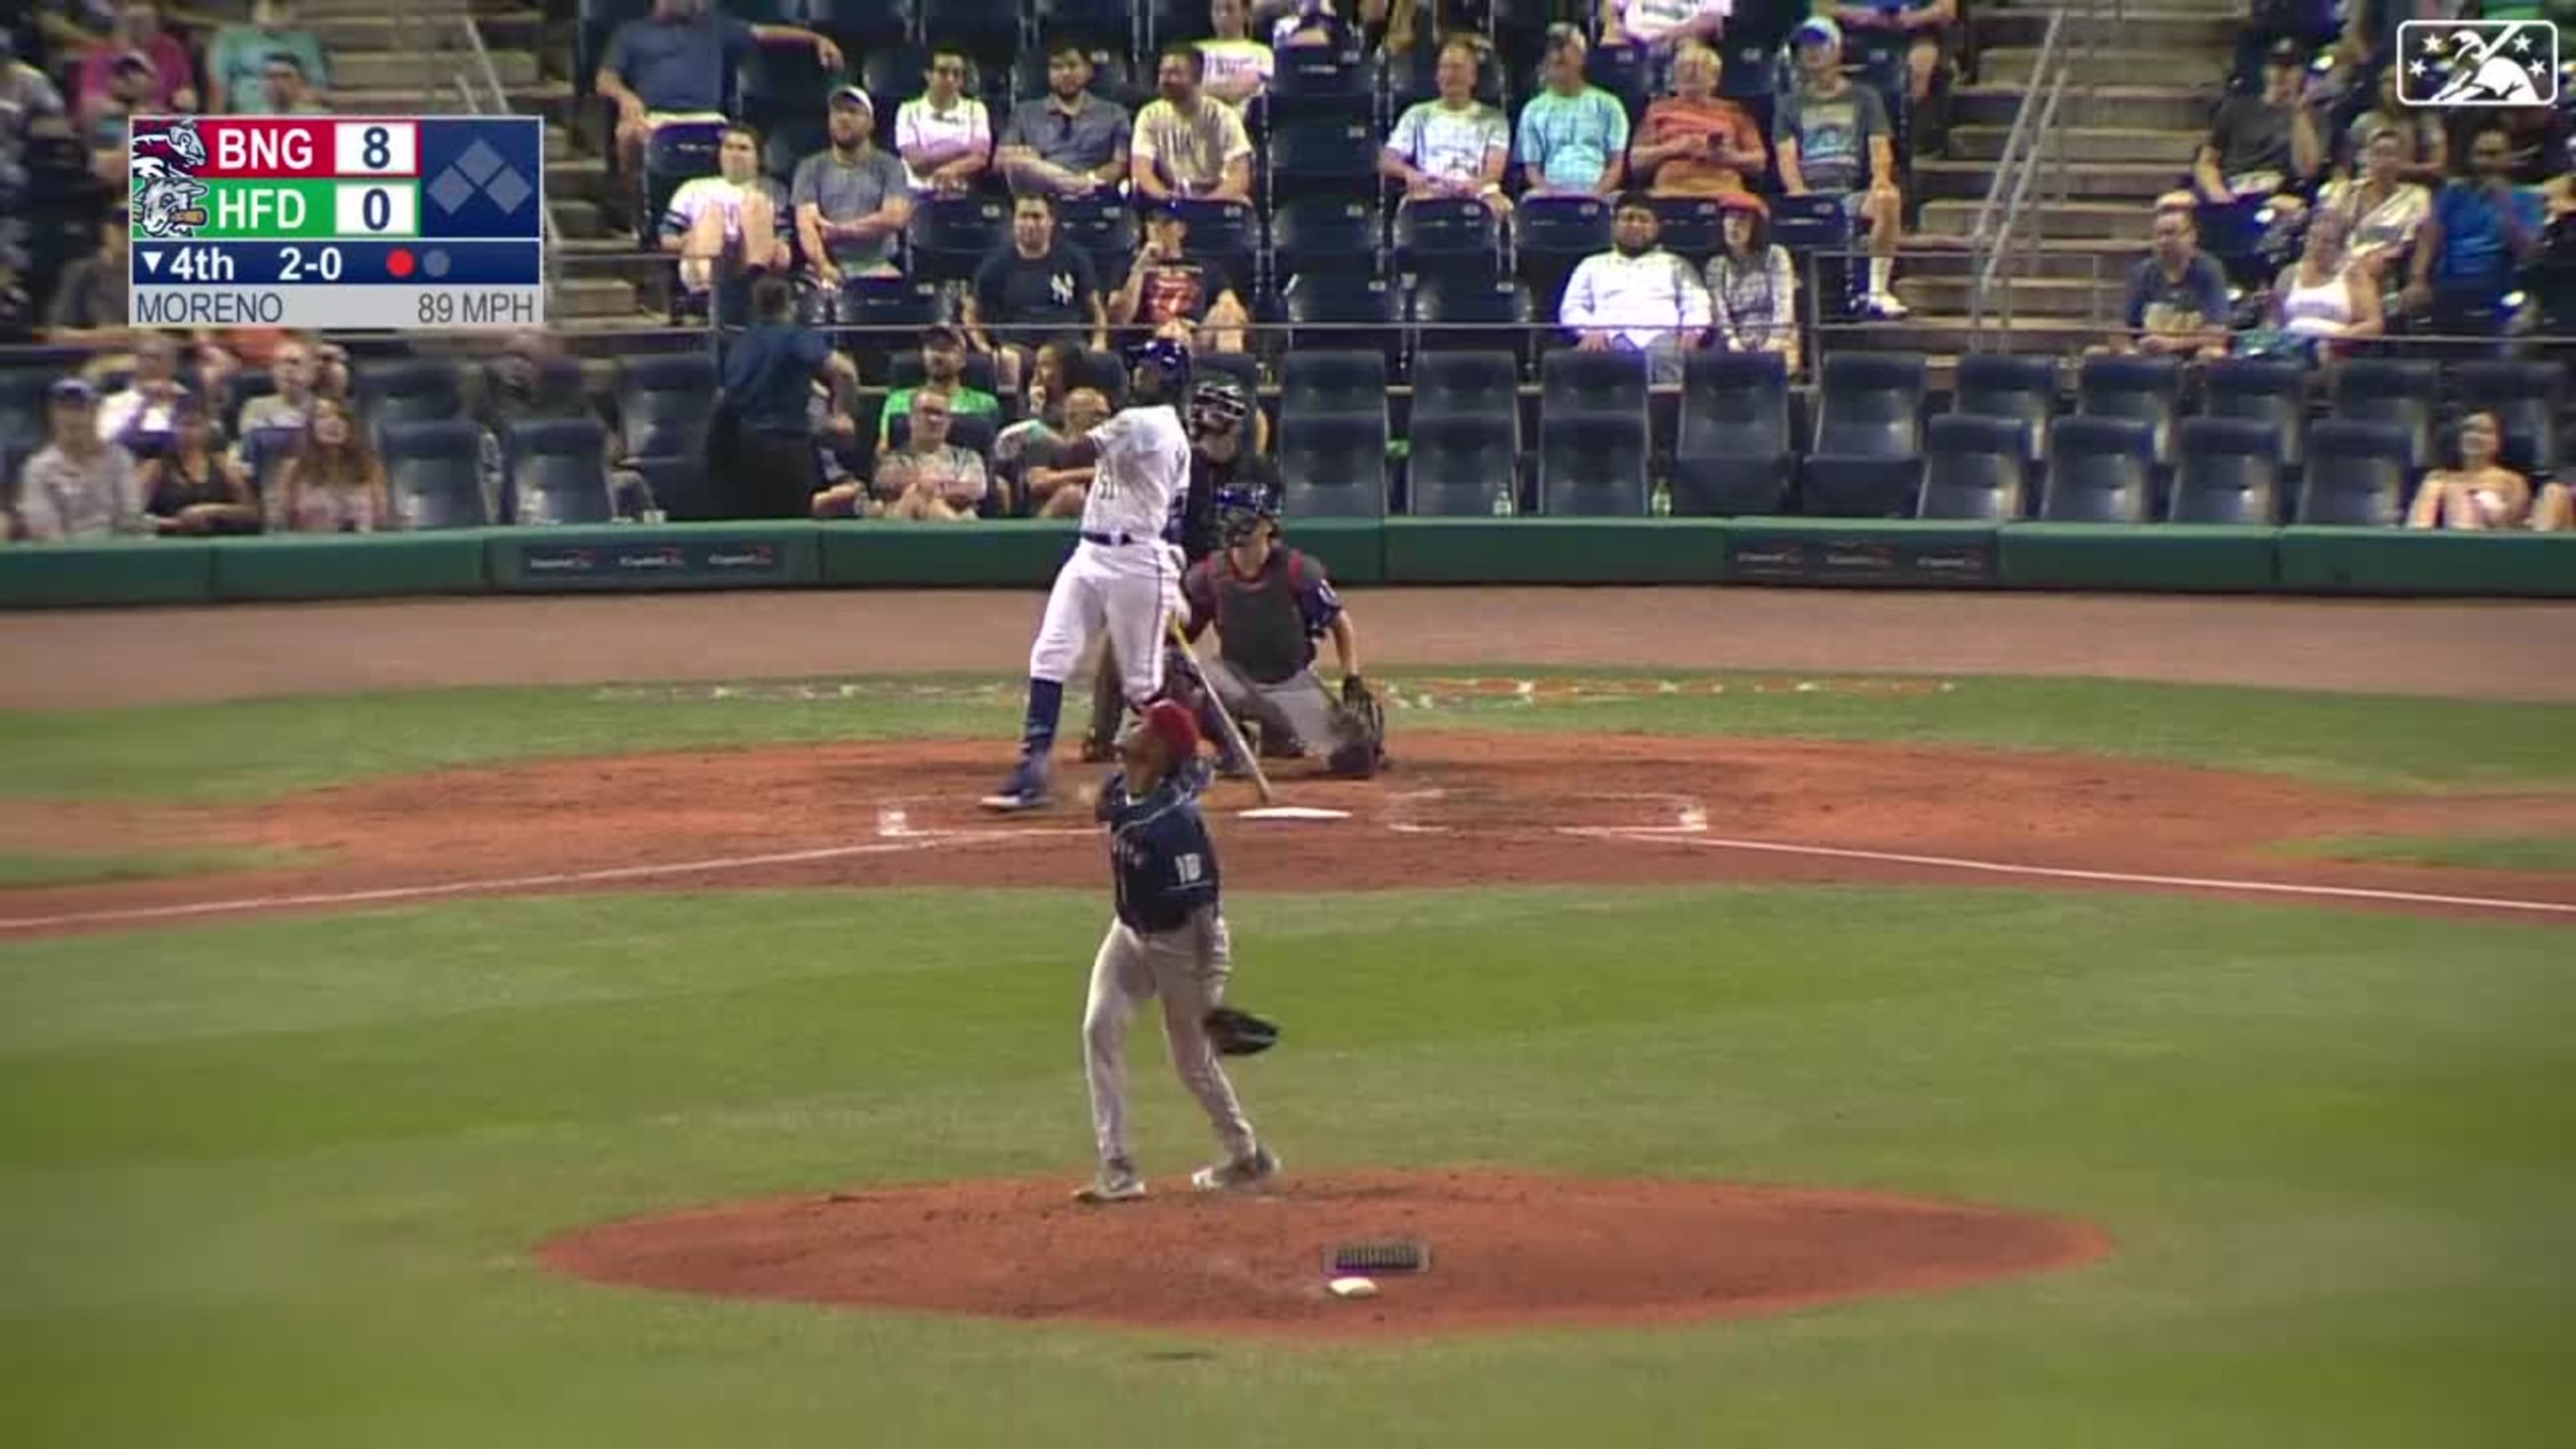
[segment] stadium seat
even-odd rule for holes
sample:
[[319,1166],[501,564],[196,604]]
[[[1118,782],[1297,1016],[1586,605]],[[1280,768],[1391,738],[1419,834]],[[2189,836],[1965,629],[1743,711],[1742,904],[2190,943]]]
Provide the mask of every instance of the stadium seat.
[[2434,465],[2434,422],[2439,394],[2439,369],[2430,363],[2358,357],[2344,364],[2333,382],[2332,411],[2335,419],[2384,423],[2402,428],[2408,440],[2408,466],[2420,470]]
[[968,196],[926,198],[917,202],[905,232],[912,276],[936,283],[970,281],[983,262],[1009,238],[1010,202],[1000,197]]
[[48,433],[46,390],[62,374],[59,369],[46,367],[14,367],[0,373],[0,444],[15,445],[31,453],[44,445]]
[[[890,146],[900,105],[923,94],[927,85],[926,74],[930,58],[927,52],[914,44],[898,43],[866,49],[860,62],[859,83],[870,96],[878,123],[876,134],[880,144]],[[869,0],[843,0],[843,8],[854,10]]]
[[1419,517],[1452,517],[1496,514],[1507,490],[1517,494],[1517,453],[1513,432],[1495,419],[1466,412],[1450,412],[1425,418],[1416,412],[1408,434],[1408,514]]
[[1953,413],[1931,417],[1926,424],[1927,446],[1925,477],[1916,514],[1917,518],[2001,523],[2021,517],[2027,496],[2029,459],[2025,423],[2017,419],[1972,413]]
[[1503,429],[1507,446],[1517,446],[1518,368],[1512,352],[1491,348],[1453,351],[1419,359],[1413,373],[1411,416],[1417,425],[1427,418],[1469,415],[1488,427]]
[[1128,370],[1122,358],[1116,353],[1085,348],[1075,369],[1074,385],[1091,387],[1102,392],[1114,410],[1125,405],[1129,387]]
[[1177,42],[1205,40],[1213,36],[1208,4],[1201,0],[1150,0],[1149,29],[1146,45],[1150,51]]
[[1659,244],[1666,250],[1688,259],[1695,269],[1703,269],[1710,258],[1723,247],[1722,220],[1726,210],[1712,197],[1666,197],[1653,199],[1652,206],[1659,219]]
[[1020,47],[1022,36],[1022,6],[1019,0],[928,0],[922,7],[921,35],[933,47],[952,46],[986,65],[1006,66]]
[[656,128],[646,143],[635,228],[648,247],[657,236],[673,196],[687,180],[718,173],[718,154],[723,128],[718,124],[676,120]]
[[791,178],[802,161],[828,147],[828,127],[821,119],[782,118],[766,133],[762,147],[762,168],[765,174],[779,178]]
[[1533,312],[1529,288],[1507,278],[1490,279],[1435,273],[1423,276],[1412,293],[1410,308],[1414,328],[1413,344],[1418,368],[1424,354],[1465,349],[1481,351],[1507,347],[1515,359],[1521,358]]
[[1787,376],[1783,360],[1775,354],[1695,351],[1687,354],[1671,483],[1672,512],[1679,516],[1763,515],[1779,512],[1792,465]]
[[1569,418],[1552,417],[1543,405],[1540,426],[1539,485],[1543,512],[1550,516],[1643,516],[1647,510],[1648,429],[1643,413],[1627,417],[1605,413],[1581,413]]
[[299,427],[272,427],[252,430],[241,438],[240,445],[243,461],[250,472],[254,490],[265,499],[274,496],[279,473],[285,463],[297,453],[303,443],[303,429]]
[[[730,87],[736,99],[732,112],[766,132],[783,122],[809,121],[824,115],[829,92],[848,78],[824,67],[812,48],[802,46],[760,45],[752,47],[739,62]],[[891,136],[892,109],[888,110],[887,136]]]
[[1927,363],[1922,354],[1845,352],[1827,355],[1821,372],[1815,438],[1802,475],[1804,513],[1822,516],[1897,516],[1914,512],[1922,473],[1921,434]]
[[1281,368],[1280,415],[1373,413],[1381,418],[1385,417],[1388,376],[1385,357],[1373,351],[1320,347],[1295,349],[1286,354]]
[[1568,348],[1549,353],[1541,363],[1541,416],[1568,419],[1575,416],[1605,415],[1643,419],[1646,415],[1648,384],[1646,361],[1641,353],[1621,351],[1588,352]]
[[2304,462],[2310,370],[2297,362],[2284,359],[2225,358],[2208,363],[2203,377],[2204,411],[2205,416],[2254,422],[2271,429],[2278,443],[2278,459],[2285,467],[2296,468]]
[[1816,322],[1848,321],[1855,313],[1856,284],[1865,271],[1853,261],[1857,242],[1854,223],[1837,196],[1809,194],[1769,197],[1773,241],[1792,252],[1801,282],[1801,304]]
[[1292,519],[1307,517],[1382,517],[1386,513],[1388,428],[1382,398],[1374,410],[1340,412],[1291,408],[1283,397],[1274,451],[1282,480],[1285,512]]
[[847,279],[836,294],[812,293],[809,299],[840,326],[857,329],[836,339],[865,377],[885,376],[898,349],[908,352],[917,349],[919,331],[939,320],[939,288],[927,279],[901,276],[864,276]]
[[595,419],[541,420],[512,427],[501,441],[507,469],[507,511],[513,523],[555,525],[610,523],[614,516],[606,484],[605,429]]
[[2174,523],[2270,526],[2277,522],[2277,500],[2281,472],[2279,432],[2261,422],[2228,418],[2194,417],[2182,420],[2177,433],[2177,471],[2167,520]]
[[1332,115],[1276,118],[1265,152],[1269,193],[1273,215],[1299,199],[1324,196],[1364,200],[1374,209],[1382,184],[1374,169],[1381,143],[1365,119]]
[[[1122,0],[1033,0],[1032,15],[1042,47],[1067,39],[1096,42],[1124,53],[1132,44],[1134,27],[1132,8]],[[1041,88],[1025,90],[1024,94],[1041,94]]]
[[2496,414],[2503,430],[2503,455],[2506,465],[2528,474],[2554,472],[2560,464],[2560,431],[2566,375],[2565,368],[2546,362],[2483,361],[2459,364],[2451,374],[2462,413],[2484,411]]
[[[1365,126],[1373,118],[1380,87],[1376,60],[1363,53],[1331,46],[1305,45],[1276,49],[1273,74],[1267,90],[1274,125],[1309,117],[1355,120]],[[1374,144],[1370,161],[1373,176]]]
[[1405,200],[1397,209],[1394,222],[1394,252],[1397,271],[1420,274],[1424,280],[1490,280],[1501,276],[1505,252],[1501,222],[1483,202],[1468,199],[1426,198]]
[[1513,224],[1520,276],[1532,289],[1534,305],[1543,316],[1554,319],[1567,280],[1584,259],[1610,249],[1613,213],[1609,203],[1599,198],[1550,195],[1524,198],[1516,210]]
[[1384,250],[1379,214],[1372,198],[1319,196],[1296,199],[1273,214],[1270,225],[1271,250],[1277,272],[1291,276],[1350,273],[1376,277],[1381,271]]
[[2055,359],[2002,353],[1970,353],[1959,358],[1954,382],[1953,413],[2013,421],[2023,428],[2023,458],[2034,461],[2044,456],[2047,428],[2056,411],[2057,375]]
[[[259,397],[273,395],[276,391],[276,381],[268,369],[260,367],[244,367],[230,374],[226,381],[225,393],[217,420],[228,436],[238,434],[241,414],[249,402]],[[5,432],[5,425],[0,425],[0,432]]]
[[1400,296],[1392,284],[1380,278],[1328,273],[1292,277],[1280,294],[1289,331],[1289,348],[1373,349],[1391,368],[1402,353]]
[[465,408],[461,381],[456,365],[443,361],[386,361],[363,365],[354,380],[358,414],[380,439],[382,428],[396,423],[440,420],[462,416]]
[[2050,522],[2137,523],[2147,521],[2154,463],[2154,431],[2152,425],[2138,418],[2079,415],[2060,420],[2050,433],[2047,477],[2039,517]]
[[1175,203],[1187,227],[1187,251],[1193,259],[1224,272],[1234,290],[1248,299],[1262,273],[1261,264],[1267,244],[1261,215],[1248,203],[1210,199],[1189,199]]
[[1608,92],[1622,103],[1632,124],[1642,115],[1649,99],[1648,57],[1644,46],[1630,43],[1612,45],[1595,45],[1586,56],[1586,78],[1590,84]]
[[1060,198],[1057,202],[1058,236],[1088,257],[1104,289],[1114,289],[1127,274],[1140,247],[1139,228],[1135,213],[1115,197]]
[[2308,459],[2293,522],[2300,525],[2391,526],[2400,520],[2411,476],[2411,442],[2406,428],[2398,423],[2357,421],[2339,418],[2315,423],[2308,436]]
[[2090,357],[2080,365],[2077,383],[2077,412],[2083,416],[2132,419],[2148,425],[2154,462],[2170,462],[2182,380],[2182,366],[2177,358],[2141,354]]
[[383,430],[383,454],[392,511],[408,530],[431,530],[488,526],[493,521],[484,491],[482,433],[474,424],[460,419],[391,424]]
[[718,386],[716,360],[701,352],[621,357],[616,364],[616,400],[619,429],[628,456],[649,458],[704,457],[707,429],[714,410]]
[[[803,19],[838,40],[850,54],[872,54],[881,49],[900,45],[914,33],[913,24],[918,7],[917,0],[799,0]],[[878,102],[889,122],[893,111],[881,97]],[[871,87],[871,96],[880,95]]]

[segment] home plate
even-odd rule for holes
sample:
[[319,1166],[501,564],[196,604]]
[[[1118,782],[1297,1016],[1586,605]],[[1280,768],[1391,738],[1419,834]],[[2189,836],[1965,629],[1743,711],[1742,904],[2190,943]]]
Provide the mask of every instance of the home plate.
[[1270,806],[1246,809],[1238,812],[1239,818],[1261,820],[1337,820],[1350,818],[1350,811],[1329,808],[1298,806]]

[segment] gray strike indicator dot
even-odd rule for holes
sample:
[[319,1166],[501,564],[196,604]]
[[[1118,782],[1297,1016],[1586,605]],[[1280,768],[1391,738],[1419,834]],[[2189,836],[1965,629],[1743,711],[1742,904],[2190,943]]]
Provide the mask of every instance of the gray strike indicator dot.
[[425,253],[421,264],[426,275],[432,278],[444,278],[451,269],[451,255],[442,249],[433,249]]

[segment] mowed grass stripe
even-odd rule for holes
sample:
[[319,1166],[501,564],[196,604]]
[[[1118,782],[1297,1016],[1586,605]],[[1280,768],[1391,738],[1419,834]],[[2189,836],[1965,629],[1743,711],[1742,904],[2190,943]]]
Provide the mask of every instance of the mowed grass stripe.
[[[116,711],[0,711],[0,798],[247,801],[368,777],[539,759],[816,742],[944,737],[992,738],[999,760],[1018,731],[1019,704],[1012,688],[954,680],[934,690],[891,681],[850,698],[712,697],[704,690],[478,689],[270,700]],[[2576,707],[2088,681],[1968,678],[1940,693],[1734,691],[1531,703],[1504,697],[1434,693],[1435,707],[1393,710],[1393,746],[1412,729],[1509,729],[1901,741],[2100,753],[2278,774],[2370,790],[2413,791],[2455,787],[2561,789],[2576,785],[2576,758],[2565,748]],[[1385,681],[1399,695],[1420,693],[1401,675]],[[1530,679],[1576,679],[1584,675],[1526,671]],[[193,741],[185,753],[165,748],[172,737]],[[1068,712],[1067,733],[1079,727],[1080,706]]]

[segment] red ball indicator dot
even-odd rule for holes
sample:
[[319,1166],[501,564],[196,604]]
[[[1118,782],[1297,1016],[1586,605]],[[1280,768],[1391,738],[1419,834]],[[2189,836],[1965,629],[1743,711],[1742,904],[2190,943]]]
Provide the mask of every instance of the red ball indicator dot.
[[412,274],[415,268],[415,260],[413,254],[406,249],[396,248],[387,255],[386,263],[389,273],[397,279],[406,278]]

